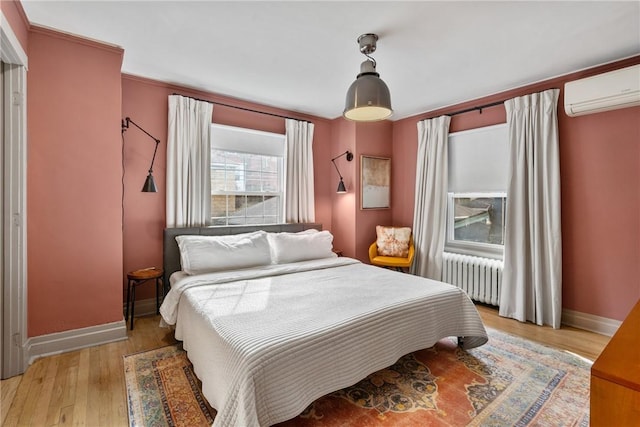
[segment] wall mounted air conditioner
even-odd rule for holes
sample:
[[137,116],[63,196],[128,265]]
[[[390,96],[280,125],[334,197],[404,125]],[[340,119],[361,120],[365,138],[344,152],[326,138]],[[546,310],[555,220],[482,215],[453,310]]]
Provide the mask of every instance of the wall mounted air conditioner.
[[566,114],[573,117],[588,114],[640,105],[640,64],[578,80],[565,83],[564,100]]

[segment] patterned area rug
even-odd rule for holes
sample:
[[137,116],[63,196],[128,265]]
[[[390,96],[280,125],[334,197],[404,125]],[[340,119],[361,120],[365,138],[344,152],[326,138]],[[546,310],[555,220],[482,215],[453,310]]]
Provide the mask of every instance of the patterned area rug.
[[[282,427],[303,426],[465,426],[589,426],[589,377],[590,363],[576,356],[493,330],[488,330],[491,339],[484,346],[466,351],[459,349],[454,339],[444,339],[431,348],[406,355],[392,366],[372,374],[355,385],[325,396],[315,401],[300,416],[278,425]],[[131,426],[211,426],[216,413],[201,395],[201,387],[184,352],[179,344],[123,357]]]

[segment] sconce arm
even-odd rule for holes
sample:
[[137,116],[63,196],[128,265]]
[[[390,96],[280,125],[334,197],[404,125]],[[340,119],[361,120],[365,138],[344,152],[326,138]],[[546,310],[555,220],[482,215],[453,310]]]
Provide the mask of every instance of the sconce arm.
[[143,132],[156,142],[151,164],[149,169],[149,173],[152,173],[158,146],[161,141],[153,136],[128,117],[127,117],[121,122],[122,130],[122,134],[128,129],[130,124],[133,124],[137,128]]
[[343,179],[343,178],[339,171],[335,162],[335,159],[333,159],[331,160],[341,180]]
[[331,159],[332,163],[333,163],[340,178],[342,180],[343,178],[339,171],[335,162],[335,160],[341,157],[346,155],[347,161],[352,161],[353,159],[353,153],[352,153],[348,150],[343,153]]

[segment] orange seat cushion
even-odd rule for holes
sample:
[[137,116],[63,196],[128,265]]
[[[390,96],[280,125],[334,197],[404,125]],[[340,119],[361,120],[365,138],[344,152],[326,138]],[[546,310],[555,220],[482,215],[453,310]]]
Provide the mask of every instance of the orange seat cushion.
[[408,258],[402,258],[386,256],[376,256],[370,260],[372,264],[380,266],[390,267],[394,267],[409,268],[411,265],[411,260]]

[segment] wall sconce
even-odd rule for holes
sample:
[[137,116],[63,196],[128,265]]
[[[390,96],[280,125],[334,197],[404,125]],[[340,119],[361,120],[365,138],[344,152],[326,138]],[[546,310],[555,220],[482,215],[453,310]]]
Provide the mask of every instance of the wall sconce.
[[153,175],[152,175],[155,158],[160,140],[154,137],[142,128],[128,117],[121,122],[123,136],[131,123],[155,141],[156,143],[150,167],[148,171],[148,175],[141,191],[144,192],[157,192],[157,189]]
[[347,151],[331,159],[332,162],[337,171],[340,178],[340,181],[337,189],[337,193],[346,193],[347,191],[343,181],[343,178],[339,171],[335,162],[335,160],[341,157],[346,155],[347,162],[348,161],[352,161],[354,156],[351,152],[347,150]]

